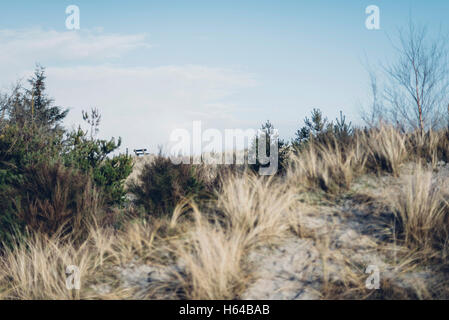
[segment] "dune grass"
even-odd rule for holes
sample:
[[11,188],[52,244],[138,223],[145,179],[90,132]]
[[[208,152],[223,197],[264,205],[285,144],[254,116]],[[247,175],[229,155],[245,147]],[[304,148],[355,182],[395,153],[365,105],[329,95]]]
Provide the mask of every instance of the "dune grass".
[[[196,203],[190,198],[182,198],[171,212],[156,216],[129,215],[119,227],[101,224],[92,217],[84,239],[75,241],[69,237],[47,236],[37,229],[3,249],[0,259],[0,299],[135,299],[137,288],[124,286],[118,270],[132,263],[165,268],[176,265],[169,279],[147,289],[145,298],[200,299],[239,299],[257,275],[247,261],[252,251],[268,245],[275,246],[294,236],[311,239],[320,253],[321,287],[320,297],[324,299],[377,298],[425,298],[443,296],[449,291],[445,287],[429,289],[423,287],[413,293],[403,290],[395,284],[382,279],[385,289],[382,294],[369,292],[365,288],[363,267],[351,263],[351,257],[339,251],[332,236],[338,226],[328,229],[328,236],[308,231],[303,218],[305,210],[319,218],[321,207],[304,202],[305,194],[318,190],[329,196],[329,205],[337,206],[339,201],[350,194],[352,186],[362,176],[386,177],[395,183],[382,189],[375,200],[386,205],[382,208],[395,216],[395,222],[391,229],[391,235],[384,244],[374,244],[375,250],[387,252],[393,244],[401,247],[399,260],[408,261],[403,273],[430,263],[442,271],[447,264],[449,237],[449,179],[434,172],[437,162],[445,159],[445,133],[429,133],[428,138],[404,134],[391,127],[384,126],[368,132],[356,132],[349,144],[343,145],[336,140],[319,143],[313,141],[298,154],[290,156],[286,174],[282,176],[261,177],[248,170],[230,171],[224,174],[213,166],[203,168],[214,180],[218,176],[221,180],[216,185],[215,194],[203,203]],[[66,268],[71,265],[78,266],[82,285],[80,290],[68,290],[66,286]],[[403,172],[404,165],[414,163],[409,174]],[[420,257],[407,260],[411,253]],[[104,285],[108,290],[99,290]],[[93,215],[95,210],[87,210]],[[426,160],[430,166],[423,165]]]

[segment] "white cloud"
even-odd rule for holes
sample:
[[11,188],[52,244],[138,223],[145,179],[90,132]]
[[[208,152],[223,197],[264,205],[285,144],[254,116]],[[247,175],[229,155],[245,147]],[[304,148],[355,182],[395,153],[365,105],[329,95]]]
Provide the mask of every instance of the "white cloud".
[[208,127],[226,128],[235,125],[238,109],[236,103],[228,101],[233,93],[255,85],[255,81],[252,76],[244,73],[227,69],[189,65],[185,66],[174,66],[127,68],[122,68],[107,66],[98,66],[62,68],[47,68],[49,91],[58,104],[72,108],[66,124],[71,125],[81,122],[81,110],[86,110],[92,107],[98,107],[103,115],[102,137],[123,136],[124,148],[150,147],[153,152],[157,145],[166,143],[172,130],[176,128],[191,129],[192,121],[200,120]]
[[31,67],[37,62],[41,63],[45,65],[65,63],[97,63],[119,58],[127,53],[137,49],[149,48],[150,44],[147,42],[145,34],[106,34],[100,29],[95,30],[65,31],[45,30],[41,28],[29,28],[31,29],[11,30],[0,30],[0,62],[2,69],[2,81],[13,81],[9,78],[15,77]]
[[65,60],[75,60],[87,58],[95,59],[110,58],[116,58],[129,51],[150,46],[146,41],[146,34],[133,34],[129,35],[117,34],[106,34],[99,29],[95,30],[66,31],[62,32],[51,30],[44,30],[40,28],[31,28],[33,29],[15,30],[0,30],[0,53],[2,58],[19,59],[31,55],[38,59],[39,58]]
[[123,137],[123,148],[149,147],[153,152],[157,145],[166,143],[172,130],[176,128],[190,128],[193,120],[202,120],[207,127],[224,128],[233,126],[241,106],[233,97],[234,93],[255,85],[254,77],[244,72],[222,68],[218,68],[195,65],[148,67],[121,67],[114,64],[129,60],[132,51],[150,47],[144,34],[108,34],[100,30],[93,31],[61,32],[35,28],[24,30],[0,30],[0,65],[2,72],[0,84],[4,87],[19,78],[28,78],[36,61],[47,67],[47,86],[50,96],[55,98],[56,104],[69,107],[71,111],[66,121],[67,126],[78,124],[82,121],[81,110],[88,110],[92,107],[100,108],[103,120],[100,130],[102,137],[119,136]]

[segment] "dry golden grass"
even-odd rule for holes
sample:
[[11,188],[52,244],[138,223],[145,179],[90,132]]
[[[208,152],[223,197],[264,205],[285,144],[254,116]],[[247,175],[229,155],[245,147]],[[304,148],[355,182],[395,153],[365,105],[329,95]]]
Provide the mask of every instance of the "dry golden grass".
[[198,224],[194,229],[188,238],[179,244],[175,253],[182,263],[185,268],[185,276],[180,275],[182,286],[185,293],[185,297],[189,299],[235,299],[244,288],[247,280],[247,274],[245,271],[245,255],[246,257],[245,239],[240,238],[236,233],[230,233],[218,225],[211,225],[208,223],[204,222]]
[[371,130],[369,135],[362,134],[361,139],[361,144],[367,148],[367,165],[376,170],[386,171],[398,177],[400,170],[400,168],[407,156],[406,141],[406,136],[391,126],[384,125],[377,129]]
[[432,167],[435,167],[438,161],[438,145],[441,138],[441,132],[436,132],[430,131],[424,135],[418,131],[414,131],[416,132],[411,133],[408,141],[410,150],[414,150],[417,158],[416,161],[420,161],[422,158],[430,161]]
[[[192,212],[195,219],[194,227],[188,238],[177,246],[176,255],[185,267],[185,277],[181,277],[186,297],[192,299],[236,299],[243,290],[251,277],[246,262],[249,251],[255,246],[270,243],[283,237],[288,233],[290,222],[289,217],[296,201],[295,192],[281,185],[272,178],[261,177],[251,174],[245,173],[241,175],[229,176],[223,183],[223,187],[218,196],[216,207],[220,214],[214,219],[204,213],[200,213],[196,206],[192,206]],[[177,221],[182,212],[181,208],[179,212],[175,210],[174,221]],[[177,223],[172,221],[172,225]]]
[[333,143],[321,144],[312,142],[307,148],[298,155],[292,157],[287,175],[290,182],[311,189],[319,188],[332,194],[348,189],[355,175],[360,174],[363,169],[365,159],[363,153],[361,152],[357,143],[353,146],[345,146],[347,152],[343,152],[343,146],[340,146],[338,142],[334,139]]
[[407,135],[407,148],[410,154],[410,160],[417,162],[422,161],[422,160],[431,164],[432,168],[436,168],[437,163],[441,161],[445,162],[449,162],[449,129],[445,129],[447,130],[429,131],[423,134],[422,135],[419,131],[413,132]]
[[[12,249],[6,249],[0,260],[0,298],[5,299],[49,299],[53,300],[101,298],[89,289],[89,284],[101,274],[103,263],[101,254],[96,247],[88,246],[87,242],[78,248],[71,243],[64,244],[57,239],[50,239],[42,235],[37,234]],[[73,264],[79,268],[80,279],[84,283],[82,290],[67,290],[65,269]]]
[[[312,143],[298,155],[293,155],[285,177],[263,177],[245,172],[224,175],[214,198],[207,204],[196,204],[184,198],[169,215],[155,218],[139,219],[130,217],[119,230],[92,224],[86,239],[75,243],[65,238],[49,238],[36,232],[11,248],[6,248],[0,257],[0,299],[123,299],[135,297],[135,287],[122,287],[122,280],[115,269],[137,261],[142,265],[179,266],[170,281],[159,283],[155,290],[149,289],[146,298],[229,299],[238,299],[255,277],[248,263],[248,257],[251,251],[268,244],[278,244],[293,234],[311,240],[319,251],[322,275],[321,297],[325,299],[404,298],[428,298],[434,296],[434,292],[449,292],[446,288],[431,290],[424,285],[413,291],[401,289],[397,284],[382,279],[382,293],[366,291],[364,270],[352,263],[351,258],[340,253],[335,247],[329,235],[312,233],[303,223],[303,213],[321,214],[313,205],[301,203],[305,190],[320,190],[332,195],[329,205],[343,192],[348,191],[355,179],[369,169],[376,169],[377,173],[388,172],[398,177],[404,161],[422,159],[425,155],[409,156],[412,146],[406,142],[407,136],[386,125],[369,133],[357,133],[352,145],[341,146],[337,141],[327,144]],[[395,179],[397,186],[386,189],[379,197],[396,215],[399,227],[392,236],[398,236],[401,248],[398,253],[397,269],[405,273],[423,263],[423,254],[429,258],[438,256],[443,263],[449,254],[449,224],[448,183],[436,179],[434,174],[418,165],[410,175]],[[444,135],[432,134],[425,140],[414,137],[413,148],[424,150],[433,166],[444,151]],[[82,290],[67,290],[65,269],[70,265],[76,265],[81,272]],[[219,174],[217,167],[204,165],[202,173],[212,180]],[[109,290],[101,292],[92,287],[108,283]],[[141,158],[133,174],[137,174],[142,163],[148,160]],[[379,246],[374,249],[386,252],[392,248]],[[329,227],[330,234],[336,231]],[[332,276],[339,273],[338,279]]]
[[288,222],[289,213],[294,210],[297,202],[297,196],[295,190],[273,178],[261,177],[253,174],[245,173],[246,174],[233,176],[223,183],[223,187],[219,194],[216,206],[219,211],[223,213],[228,228],[239,234],[244,234],[248,246],[252,246],[279,238],[286,234],[289,227]]
[[[169,223],[163,220],[158,223],[151,224],[143,222],[129,222],[123,230],[117,231],[92,225],[89,230],[89,237],[80,244],[56,237],[49,238],[41,233],[34,234],[11,248],[6,248],[0,258],[0,299],[7,299],[106,299],[124,299],[132,297],[134,288],[125,288],[120,286],[120,280],[113,268],[125,265],[137,257],[143,261],[161,261],[160,252],[172,249],[165,246],[164,242],[168,233],[164,230],[160,232]],[[68,290],[66,286],[66,268],[72,265],[77,266],[82,284],[80,290]],[[107,292],[101,293],[92,286],[106,284],[111,288]]]
[[[141,263],[180,263],[183,271],[177,275],[182,291],[181,297],[192,299],[232,299],[238,297],[251,277],[246,267],[246,257],[253,246],[280,238],[288,232],[289,224],[289,213],[296,200],[294,192],[282,187],[275,181],[253,175],[246,174],[229,177],[218,197],[217,208],[223,214],[214,219],[212,213],[201,213],[194,203],[182,202],[175,210],[171,218],[160,218],[147,221],[129,221],[122,230],[116,231],[94,225],[90,228],[88,239],[79,245],[59,238],[50,239],[38,233],[14,247],[6,250],[0,260],[0,290],[2,299],[101,299],[113,297],[126,298],[133,293],[131,289],[126,290],[120,287],[118,279],[111,278],[108,272],[114,266],[123,266],[137,258]],[[65,268],[69,265],[75,265],[79,268],[82,281],[82,290],[67,290]],[[107,294],[102,294],[92,289],[91,285],[100,284],[104,279],[115,284]],[[172,261],[164,261],[164,253],[173,256]]]
[[423,248],[432,248],[436,241],[438,243],[448,241],[449,231],[448,219],[449,213],[449,208],[447,200],[447,191],[449,187],[447,182],[438,181],[431,171],[427,171],[418,164],[411,175],[404,178],[404,182],[394,190],[386,190],[385,197],[388,203],[395,211],[405,238],[405,242],[409,244],[415,244]]

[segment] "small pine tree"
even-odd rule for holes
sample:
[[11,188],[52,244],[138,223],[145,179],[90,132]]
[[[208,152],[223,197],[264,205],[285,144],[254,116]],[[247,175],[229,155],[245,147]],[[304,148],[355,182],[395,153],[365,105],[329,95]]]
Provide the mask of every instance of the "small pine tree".
[[318,109],[313,109],[311,115],[311,120],[307,116],[304,121],[305,126],[304,126],[297,130],[295,139],[293,139],[292,144],[293,148],[296,152],[300,152],[305,147],[313,140],[322,143],[329,143],[333,144],[334,140],[340,141],[342,145],[349,143],[354,131],[351,122],[347,123],[346,118],[340,110],[340,118],[336,118],[336,122],[330,121],[325,117],[323,117],[322,112]]
[[318,137],[332,127],[332,123],[329,123],[326,117],[323,117],[322,113],[318,108],[314,108],[311,113],[311,118],[305,117],[304,122],[305,126],[301,127],[295,134],[295,138],[292,142],[293,149],[299,150],[303,148],[310,140]]
[[354,131],[351,122],[347,123],[346,118],[343,114],[341,110],[340,112],[340,116],[339,120],[337,117],[335,125],[333,127],[335,136],[338,140],[343,142],[347,142],[348,140],[352,135]]

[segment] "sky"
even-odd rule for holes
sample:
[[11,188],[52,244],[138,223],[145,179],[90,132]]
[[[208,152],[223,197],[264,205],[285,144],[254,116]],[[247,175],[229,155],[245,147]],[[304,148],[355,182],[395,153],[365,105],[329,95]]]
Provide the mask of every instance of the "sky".
[[[410,0],[336,0],[293,1],[281,0],[161,1],[113,1],[54,0],[18,1],[0,3],[0,90],[6,93],[14,82],[28,78],[37,62],[46,68],[48,93],[55,99],[55,103],[71,110],[63,125],[70,128],[82,123],[81,111],[96,107],[102,114],[100,137],[123,137],[122,149],[147,148],[154,153],[158,145],[166,145],[173,130],[184,128],[191,131],[193,121],[200,121],[203,129],[255,129],[269,119],[279,131],[281,138],[290,140],[313,108],[320,108],[329,119],[335,119],[341,110],[354,124],[360,124],[360,107],[369,103],[369,81],[366,65],[376,66],[394,57],[393,40],[398,28],[405,27],[410,19],[419,24],[428,26],[431,33],[441,30],[448,31],[449,0],[414,1]],[[364,10],[371,5],[379,6],[380,30],[368,30],[364,24],[368,16]],[[80,10],[80,30],[66,29],[66,8],[75,4]]]

